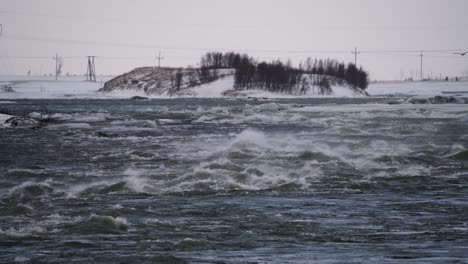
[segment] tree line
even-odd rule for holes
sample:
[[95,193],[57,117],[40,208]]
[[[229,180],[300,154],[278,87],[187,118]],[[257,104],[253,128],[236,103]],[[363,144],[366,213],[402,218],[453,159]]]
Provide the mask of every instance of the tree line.
[[368,85],[368,76],[367,72],[353,64],[345,64],[333,59],[320,60],[308,58],[296,67],[292,66],[290,61],[285,63],[279,60],[268,62],[262,61],[260,62],[245,54],[230,52],[225,53],[217,52],[209,52],[201,57],[200,64],[201,78],[210,78],[209,73],[209,69],[230,68],[235,69],[235,81],[234,88],[238,90],[251,89],[263,89],[274,92],[293,93],[300,94],[305,93],[310,89],[318,89],[317,92],[323,94],[331,93],[330,86],[335,84],[342,85],[346,84],[354,88],[366,89]]

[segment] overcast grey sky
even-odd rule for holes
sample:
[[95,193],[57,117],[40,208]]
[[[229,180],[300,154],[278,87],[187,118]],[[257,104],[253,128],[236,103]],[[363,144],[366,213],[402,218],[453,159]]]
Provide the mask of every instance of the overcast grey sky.
[[[0,40],[0,74],[25,74],[30,68],[33,74],[52,73],[55,64],[51,58],[56,52],[65,57],[64,72],[83,74],[86,70],[85,55],[99,55],[96,61],[98,74],[119,74],[139,66],[156,65],[155,57],[160,48],[165,59],[161,64],[169,66],[180,66],[195,65],[200,55],[207,51],[220,50],[244,51],[255,57],[266,60],[291,58],[294,63],[307,56],[319,58],[331,57],[348,63],[355,60],[350,51],[356,47],[363,51],[468,50],[468,0],[329,0],[325,1],[299,0],[85,0],[0,0],[0,22],[3,26],[3,36]],[[419,58],[416,53],[374,53],[361,53],[358,57],[358,63],[371,73],[371,79],[399,79],[403,74],[419,76]],[[446,52],[424,53],[424,75],[461,75],[468,70],[468,55],[463,57]],[[11,58],[19,56],[47,58]]]

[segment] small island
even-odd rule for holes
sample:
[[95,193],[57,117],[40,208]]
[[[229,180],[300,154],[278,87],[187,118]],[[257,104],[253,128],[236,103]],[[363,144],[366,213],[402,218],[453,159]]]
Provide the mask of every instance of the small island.
[[[368,73],[364,70],[351,63],[346,65],[333,59],[315,59],[307,58],[297,66],[293,66],[290,61],[284,62],[277,60],[270,62],[258,61],[248,55],[231,52],[226,53],[216,52],[209,52],[200,58],[199,67],[176,68],[160,67],[146,67],[138,68],[109,80],[100,91],[105,93],[116,92],[132,92],[149,96],[197,96],[196,88],[206,85],[223,86],[217,87],[220,92],[219,96],[236,97],[247,96],[247,91],[258,90],[278,94],[299,96],[308,95],[333,95],[336,87],[349,89],[353,94],[367,96],[365,90],[368,85]],[[223,82],[215,83],[220,80],[228,80]]]

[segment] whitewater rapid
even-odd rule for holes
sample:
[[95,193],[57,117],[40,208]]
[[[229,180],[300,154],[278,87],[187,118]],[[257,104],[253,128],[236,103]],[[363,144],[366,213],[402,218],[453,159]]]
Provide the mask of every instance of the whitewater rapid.
[[[93,262],[114,263],[117,259],[127,262],[213,262],[229,259],[235,262],[304,262],[312,258],[336,264],[349,261],[395,263],[402,259],[411,259],[415,263],[444,263],[466,259],[468,206],[468,108],[464,105],[388,105],[385,98],[337,98],[248,100],[242,99],[186,99],[133,101],[127,100],[13,100],[0,104],[10,114],[47,111],[50,122],[40,129],[0,127],[0,262],[62,262],[72,259],[79,263]],[[104,249],[111,254],[100,254]]]

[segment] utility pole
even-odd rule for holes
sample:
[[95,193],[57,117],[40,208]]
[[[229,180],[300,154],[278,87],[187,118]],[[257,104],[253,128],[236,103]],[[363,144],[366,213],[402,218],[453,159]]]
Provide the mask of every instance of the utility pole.
[[354,51],[351,51],[352,55],[353,53],[355,57],[355,65],[357,68],[357,55],[361,53],[357,50],[357,47],[355,47]]
[[94,63],[95,56],[87,56],[88,60],[87,67],[86,79],[87,81],[96,82],[95,61]]
[[420,57],[420,76],[422,82],[424,80],[423,75],[423,55],[424,57],[422,50],[420,54],[421,55],[417,55]]
[[2,37],[3,33],[3,24],[0,24],[0,37]]
[[156,58],[158,61],[158,68],[160,68],[160,64],[161,60],[164,60],[164,57],[161,57],[161,53],[159,50],[158,56]]

